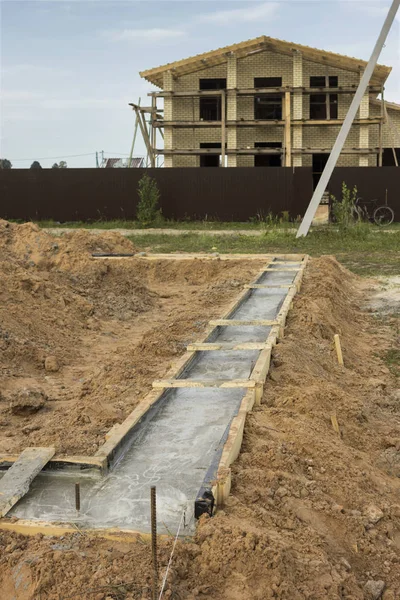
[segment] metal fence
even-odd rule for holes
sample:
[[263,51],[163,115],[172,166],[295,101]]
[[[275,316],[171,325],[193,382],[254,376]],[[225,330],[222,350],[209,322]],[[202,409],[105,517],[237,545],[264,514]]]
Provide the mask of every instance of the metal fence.
[[[138,200],[138,182],[146,172],[157,181],[161,196],[161,205],[163,216],[169,219],[216,219],[228,221],[245,221],[252,218],[265,217],[269,214],[279,215],[286,210],[292,219],[304,214],[312,194],[312,168],[242,167],[236,168],[106,169],[46,169],[38,170],[22,169],[0,170],[0,217],[8,219],[35,220],[52,219],[59,222],[72,221],[88,221],[122,219],[135,219]],[[363,167],[359,168],[336,168],[329,184],[329,192],[340,199],[343,180],[350,187],[356,185],[361,196],[368,199],[377,198],[385,200],[387,190],[388,203],[394,209],[396,221],[400,221],[400,169],[395,167]]]
[[350,188],[357,187],[357,196],[361,197],[367,203],[373,200],[378,200],[378,204],[385,204],[387,197],[387,203],[393,210],[395,214],[395,221],[400,223],[400,168],[395,167],[341,167],[335,169],[329,184],[329,193],[339,200],[342,195],[342,186],[343,182]]
[[138,183],[143,174],[147,173],[157,181],[161,196],[160,202],[164,218],[171,219],[216,219],[230,221],[245,221],[258,215],[265,216],[271,213],[277,215],[287,210],[292,218],[303,214],[312,193],[312,179],[311,168],[227,168],[223,169],[207,168],[173,168],[169,169],[86,169],[0,170],[0,217],[9,219],[38,220],[51,219],[61,222],[78,220],[87,221],[119,219],[134,219],[139,198],[137,193]]

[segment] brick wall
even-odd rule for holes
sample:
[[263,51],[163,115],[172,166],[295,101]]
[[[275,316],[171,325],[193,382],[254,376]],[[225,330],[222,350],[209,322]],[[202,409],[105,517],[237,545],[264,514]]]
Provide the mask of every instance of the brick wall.
[[[282,77],[282,86],[310,86],[310,76],[325,76],[334,75],[338,77],[339,86],[358,85],[361,73],[348,71],[305,60],[299,52],[294,52],[292,56],[280,54],[266,50],[238,59],[233,55],[227,57],[227,63],[202,70],[173,79],[171,73],[164,74],[164,88],[169,90],[186,91],[199,89],[199,78],[227,78],[227,89],[254,87],[254,77]],[[272,124],[271,126],[255,127],[227,127],[226,142],[228,149],[243,148],[253,148],[256,142],[284,142],[284,127]],[[167,128],[165,130],[165,148],[199,148],[201,143],[210,142],[221,142],[221,127],[199,128]],[[332,148],[340,127],[329,126],[291,125],[292,148]],[[199,98],[188,98],[177,97],[164,99],[165,119],[193,121],[199,120]],[[226,115],[228,121],[237,119],[254,120],[254,97],[245,97],[232,94],[227,96]],[[344,148],[378,146],[378,125],[353,125]],[[310,119],[310,95],[294,92],[291,99],[291,107],[292,119]],[[369,166],[376,165],[376,155],[366,156],[342,154],[337,166]],[[165,156],[165,166],[191,167],[200,166],[200,156]],[[254,155],[228,156],[227,163],[229,167],[254,165]],[[362,102],[358,117],[376,116],[380,114],[380,108],[370,104],[367,94]],[[338,94],[338,118],[343,119],[348,111],[353,95],[347,94]],[[312,155],[293,154],[292,166],[312,166]],[[392,119],[400,131],[400,112],[391,110]],[[388,127],[384,126],[384,147],[391,146]]]

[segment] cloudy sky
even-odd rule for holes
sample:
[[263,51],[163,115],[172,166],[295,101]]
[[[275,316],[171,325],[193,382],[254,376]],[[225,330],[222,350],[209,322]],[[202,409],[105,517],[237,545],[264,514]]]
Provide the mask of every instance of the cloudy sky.
[[[139,77],[139,71],[219,47],[252,38],[263,34],[361,58],[368,59],[390,5],[387,0],[276,0],[269,2],[249,0],[144,1],[124,0],[0,0],[0,65],[1,69],[0,90],[0,156],[9,158],[15,167],[29,167],[33,159],[39,159],[43,166],[51,166],[56,160],[65,159],[70,167],[95,167],[95,151],[104,151],[106,156],[128,155],[131,143],[134,119],[128,103],[142,98],[142,105],[151,86]],[[387,99],[400,102],[399,14],[379,61],[394,68],[387,85]],[[138,142],[135,155],[144,155],[144,143]]]

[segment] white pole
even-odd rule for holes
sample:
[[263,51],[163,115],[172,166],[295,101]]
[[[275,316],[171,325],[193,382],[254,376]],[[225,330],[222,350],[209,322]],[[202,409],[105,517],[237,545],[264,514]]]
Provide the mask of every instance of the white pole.
[[357,113],[362,99],[366,91],[375,68],[380,54],[395,17],[400,4],[400,0],[394,0],[385,21],[380,34],[359,85],[337,138],[325,167],[297,233],[296,238],[307,235],[313,219],[337,162]]

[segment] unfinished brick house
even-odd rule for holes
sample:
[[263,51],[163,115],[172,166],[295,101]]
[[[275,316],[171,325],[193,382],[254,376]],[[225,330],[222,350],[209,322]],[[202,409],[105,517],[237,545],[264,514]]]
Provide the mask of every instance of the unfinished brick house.
[[[164,154],[166,167],[257,166],[312,166],[316,178],[321,173],[357,87],[366,62],[362,60],[262,36],[257,38],[144,71],[139,75],[164,91],[150,93],[153,105],[145,109],[151,114],[152,128],[147,144],[154,161],[155,155]],[[400,152],[400,105],[383,102],[384,84],[391,71],[390,67],[378,64],[337,166],[371,166],[394,165]],[[156,148],[161,145],[157,130],[164,134],[164,149]],[[157,100],[163,98],[163,110],[157,107]]]

